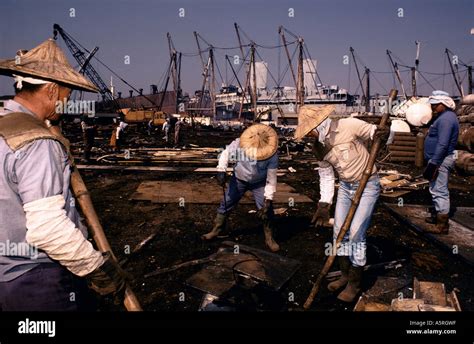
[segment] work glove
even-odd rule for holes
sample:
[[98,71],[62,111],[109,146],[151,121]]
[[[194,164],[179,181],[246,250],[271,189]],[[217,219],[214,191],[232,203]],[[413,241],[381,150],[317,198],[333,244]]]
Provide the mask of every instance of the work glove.
[[226,182],[226,173],[224,172],[218,172],[216,178],[217,181],[220,186],[225,186]]
[[261,209],[258,210],[257,215],[261,220],[266,221],[264,220],[269,220],[272,218],[273,212],[272,204],[272,200],[266,199],[264,205]]
[[99,294],[103,296],[111,294],[115,297],[115,302],[118,303],[122,300],[125,292],[125,273],[114,259],[113,261],[111,254],[108,252],[103,254],[104,256],[104,263],[92,272],[85,276],[89,287],[90,288]]
[[382,143],[387,141],[390,134],[390,128],[387,126],[383,126],[377,125],[377,128],[374,134],[373,140],[376,141],[374,140],[380,139]]
[[311,221],[311,226],[317,227],[329,222],[330,216],[329,212],[330,210],[330,204],[328,203],[323,202],[319,202],[317,208],[313,217]]
[[423,177],[429,181],[431,182],[435,181],[438,175],[438,171],[439,167],[436,165],[432,163],[428,163],[428,164],[423,173]]

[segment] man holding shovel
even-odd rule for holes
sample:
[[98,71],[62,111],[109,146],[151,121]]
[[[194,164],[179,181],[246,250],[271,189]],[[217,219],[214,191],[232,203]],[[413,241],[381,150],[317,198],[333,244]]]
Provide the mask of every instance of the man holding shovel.
[[89,310],[87,281],[90,287],[102,295],[113,293],[120,295],[124,291],[125,282],[119,268],[109,256],[97,251],[87,239],[87,230],[81,223],[70,188],[71,162],[67,140],[49,130],[48,124],[59,120],[60,116],[56,111],[59,102],[67,100],[72,89],[97,92],[97,88],[72,68],[54,40],[50,39],[29,51],[19,51],[14,59],[0,61],[0,74],[14,77],[16,96],[5,105],[5,110],[0,117],[0,311],[62,311]]
[[[377,136],[388,137],[389,130],[354,118],[346,118],[338,120],[333,120],[328,117],[334,112],[334,106],[329,105],[317,108],[306,106],[301,107],[299,114],[299,123],[295,133],[295,139],[300,139],[308,135],[315,137],[315,153],[320,161],[318,170],[320,178],[320,198],[317,209],[311,221],[313,225],[319,226],[329,221],[329,213],[334,194],[334,168],[339,175],[340,185],[338,192],[334,220],[334,244],[349,211],[352,201],[369,159],[369,153],[364,142]],[[366,263],[366,234],[376,202],[379,196],[380,188],[376,167],[374,166],[370,177],[362,194],[360,202],[353,219],[350,228],[339,247],[333,247],[332,254],[337,254],[342,276],[327,286],[330,291],[337,291],[344,288],[338,295],[338,299],[347,302],[352,302],[359,292],[360,288],[363,268]]]

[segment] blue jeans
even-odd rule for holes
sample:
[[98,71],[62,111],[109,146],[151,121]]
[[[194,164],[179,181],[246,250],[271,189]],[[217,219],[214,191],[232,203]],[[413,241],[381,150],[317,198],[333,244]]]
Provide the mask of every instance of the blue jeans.
[[450,209],[450,203],[448,185],[449,174],[453,167],[455,163],[454,153],[450,155],[446,156],[439,168],[437,177],[435,181],[429,183],[429,188],[435,208],[436,212],[442,214],[448,214]]
[[250,183],[237,179],[233,174],[230,180],[229,185],[225,192],[225,199],[222,200],[217,212],[221,214],[226,214],[236,206],[240,200],[244,195],[246,191],[251,191],[253,195],[257,208],[257,209],[261,209],[264,205],[265,201],[264,196],[264,189],[266,184],[266,180],[256,183]]
[[[375,205],[380,193],[380,188],[379,177],[376,175],[370,178],[364,190],[358,207],[353,218],[350,228],[344,237],[340,247],[337,250],[337,255],[342,256],[349,256],[351,263],[355,266],[364,266],[366,263],[366,232],[369,226],[371,218]],[[333,240],[334,244],[352,204],[352,200],[359,185],[359,182],[352,183],[341,181],[338,193],[334,221],[334,227]]]

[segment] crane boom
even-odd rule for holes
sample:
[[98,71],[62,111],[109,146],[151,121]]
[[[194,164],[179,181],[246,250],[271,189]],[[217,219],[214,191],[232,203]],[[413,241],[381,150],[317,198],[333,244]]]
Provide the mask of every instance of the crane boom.
[[78,63],[81,69],[81,72],[86,75],[97,88],[98,88],[103,100],[106,104],[110,105],[114,111],[120,112],[120,107],[118,103],[113,96],[110,90],[97,72],[89,62],[92,55],[96,52],[98,48],[94,49],[93,53],[86,51],[89,56],[86,55],[75,43],[71,36],[62,29],[58,24],[54,24],[53,28],[54,30],[54,39],[58,39],[57,38],[58,33],[61,36],[71,53]]

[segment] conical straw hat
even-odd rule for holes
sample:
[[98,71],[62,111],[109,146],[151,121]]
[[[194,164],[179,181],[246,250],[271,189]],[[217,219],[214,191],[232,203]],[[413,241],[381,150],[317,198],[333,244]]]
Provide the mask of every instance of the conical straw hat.
[[298,116],[298,125],[295,132],[294,138],[297,140],[303,139],[302,138],[318,126],[327,118],[333,113],[335,109],[335,105],[327,105],[318,107],[310,106],[302,106],[299,111]]
[[274,129],[264,124],[254,124],[245,130],[240,137],[240,146],[244,151],[247,157],[257,160],[264,160],[270,158],[277,151],[278,145],[278,136]]
[[69,63],[64,54],[53,39],[48,39],[36,47],[25,53],[18,55],[16,59],[12,59],[0,60],[0,74],[11,76],[14,74],[25,77],[31,77],[61,84],[72,89],[94,92],[98,92],[98,88],[82,75],[74,70]]

